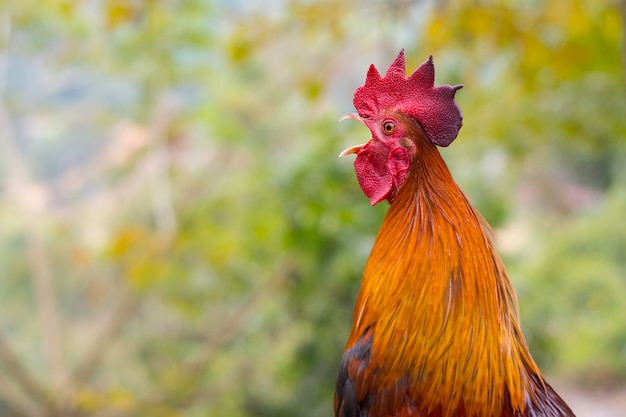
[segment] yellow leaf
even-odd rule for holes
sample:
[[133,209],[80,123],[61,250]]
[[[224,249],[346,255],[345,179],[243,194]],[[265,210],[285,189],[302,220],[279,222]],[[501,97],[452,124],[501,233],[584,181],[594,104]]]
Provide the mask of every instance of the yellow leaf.
[[134,19],[135,15],[135,9],[126,1],[118,0],[114,0],[108,2],[106,6],[106,28],[112,29],[129,21]]
[[143,234],[141,230],[137,228],[126,228],[121,231],[115,238],[111,250],[112,254],[117,256],[121,256],[126,254],[140,240]]
[[432,45],[432,47],[436,48],[441,46],[449,40],[450,36],[449,24],[447,24],[442,14],[438,14],[431,19],[426,31],[427,36],[428,40]]

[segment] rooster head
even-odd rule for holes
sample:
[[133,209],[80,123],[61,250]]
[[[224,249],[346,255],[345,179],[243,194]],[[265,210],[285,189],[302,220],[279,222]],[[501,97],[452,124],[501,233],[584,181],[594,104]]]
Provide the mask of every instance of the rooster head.
[[419,145],[416,136],[423,135],[434,145],[447,146],[455,139],[462,124],[462,114],[454,99],[455,92],[463,85],[449,86],[451,85],[434,86],[434,66],[432,56],[415,70],[410,76],[406,77],[404,52],[402,49],[383,78],[373,64],[369,67],[365,83],[355,91],[353,102],[357,112],[346,114],[342,119],[349,118],[363,123],[370,129],[372,136],[371,140],[365,144],[351,147],[343,151],[340,156],[356,153],[357,157],[354,164],[357,178],[362,189],[373,205],[383,200],[392,202],[404,180]]

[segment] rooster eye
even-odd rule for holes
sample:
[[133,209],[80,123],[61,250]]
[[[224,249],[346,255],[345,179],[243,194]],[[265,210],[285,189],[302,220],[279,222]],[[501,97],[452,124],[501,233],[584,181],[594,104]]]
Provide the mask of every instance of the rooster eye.
[[394,123],[390,121],[388,121],[383,124],[383,128],[384,132],[386,135],[390,135],[394,133],[396,129],[396,127]]

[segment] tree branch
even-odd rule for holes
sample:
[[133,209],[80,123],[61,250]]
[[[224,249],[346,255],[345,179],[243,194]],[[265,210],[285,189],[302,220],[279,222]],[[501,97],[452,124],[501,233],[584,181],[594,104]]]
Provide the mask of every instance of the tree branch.
[[56,406],[51,396],[41,384],[23,367],[19,358],[12,351],[0,335],[0,363],[10,377],[27,393],[36,401],[47,408],[54,410]]
[[138,305],[138,300],[132,293],[126,292],[108,320],[94,339],[92,344],[86,353],[84,357],[79,363],[74,372],[74,383],[79,384],[87,382],[91,377],[103,360],[109,348],[115,341],[117,336],[125,324],[135,311]]
[[[56,301],[49,263],[41,230],[38,223],[42,210],[42,188],[32,179],[26,162],[17,147],[16,134],[4,100],[4,89],[9,59],[8,54],[11,36],[11,20],[10,15],[0,15],[0,20],[3,24],[2,37],[2,42],[6,47],[6,55],[0,57],[0,105],[0,157],[6,168],[6,185],[7,193],[18,206],[23,216],[29,263],[32,271],[32,279],[37,301],[38,312],[43,342],[43,350],[50,366],[51,378],[60,392],[64,391],[67,381],[62,349],[60,326]],[[15,364],[20,363],[16,357],[12,359]]]
[[62,347],[61,332],[55,293],[48,257],[41,233],[41,229],[37,227],[37,222],[25,220],[27,229],[26,233],[28,257],[32,273],[32,279],[36,297],[40,324],[43,338],[43,346],[50,368],[53,384],[59,390],[65,390],[68,382]]
[[149,181],[150,192],[152,203],[152,207],[157,230],[160,235],[170,238],[174,236],[177,230],[177,220],[171,193],[171,188],[169,176],[169,152],[166,135],[170,120],[170,110],[167,98],[167,91],[157,94],[158,100],[149,122],[149,135],[151,143],[150,147],[152,156],[149,160],[152,164],[148,181]]
[[42,408],[24,398],[24,394],[19,392],[13,385],[4,380],[0,379],[0,397],[16,417],[39,417],[44,414]]

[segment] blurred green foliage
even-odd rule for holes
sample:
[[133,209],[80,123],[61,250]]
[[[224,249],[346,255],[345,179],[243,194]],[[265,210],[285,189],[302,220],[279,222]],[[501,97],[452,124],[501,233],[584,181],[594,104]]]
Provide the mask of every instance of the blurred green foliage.
[[610,0],[486,1],[301,1],[275,2],[82,0],[7,0],[0,7],[0,220],[3,232],[0,236],[0,415],[191,416],[331,416],[335,374],[350,327],[360,275],[387,207],[371,207],[358,188],[350,162],[335,158],[341,149],[369,138],[362,126],[335,123],[341,114],[351,110],[351,97],[371,62],[384,69],[401,48],[406,48],[409,71],[433,53],[439,84],[466,84],[457,96],[466,118],[458,140],[443,152],[457,181],[495,228],[497,240],[519,294],[524,330],[534,355],[545,371],[593,386],[626,382],[626,237],[626,104],[624,27],[625,5]]

